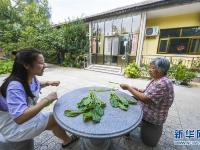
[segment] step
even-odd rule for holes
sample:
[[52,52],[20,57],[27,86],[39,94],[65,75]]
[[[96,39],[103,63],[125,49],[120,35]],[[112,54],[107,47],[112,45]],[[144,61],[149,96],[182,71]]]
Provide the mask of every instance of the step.
[[122,75],[121,68],[121,67],[112,66],[100,65],[91,65],[87,68],[85,69],[87,70],[99,72],[101,72],[113,74]]
[[107,68],[118,69],[121,69],[121,67],[115,66],[101,65],[91,65],[87,68],[96,67],[103,68]]
[[121,72],[121,69],[117,69],[107,68],[93,67],[89,68],[91,69],[104,70],[110,71],[113,72],[111,71],[117,72]]
[[114,72],[103,70],[91,69],[87,69],[86,67],[86,70],[92,71],[105,73],[119,75],[124,75],[120,72]]

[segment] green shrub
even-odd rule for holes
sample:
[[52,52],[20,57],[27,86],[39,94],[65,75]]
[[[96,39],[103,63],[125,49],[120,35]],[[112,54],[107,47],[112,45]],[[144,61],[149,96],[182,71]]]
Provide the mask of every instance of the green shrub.
[[74,53],[66,53],[64,63],[63,61],[63,66],[70,67],[82,68],[84,64],[83,65],[84,58],[84,54],[78,53],[80,54]]
[[197,60],[193,62],[191,67],[191,71],[196,72],[196,71],[200,72],[200,58],[197,59]]
[[181,63],[183,62],[180,62],[177,64],[172,65],[172,66],[169,71],[169,76],[171,79],[175,79],[175,80],[180,82],[182,84],[188,84],[191,80],[192,82],[192,79],[196,77],[196,73],[187,68],[186,66]]
[[10,73],[12,69],[13,63],[13,61],[9,60],[0,60],[0,75],[3,74]]
[[140,77],[141,75],[141,69],[134,63],[129,64],[125,69],[125,72],[124,72],[127,77],[136,78]]
[[150,78],[149,73],[149,65],[145,64],[142,64],[141,67],[141,74],[142,78]]

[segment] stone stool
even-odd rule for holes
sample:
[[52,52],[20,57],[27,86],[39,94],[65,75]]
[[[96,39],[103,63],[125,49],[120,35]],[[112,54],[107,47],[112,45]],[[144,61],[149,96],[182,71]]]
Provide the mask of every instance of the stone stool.
[[10,142],[6,141],[2,135],[0,133],[0,150],[34,150],[34,140],[32,139],[19,142]]

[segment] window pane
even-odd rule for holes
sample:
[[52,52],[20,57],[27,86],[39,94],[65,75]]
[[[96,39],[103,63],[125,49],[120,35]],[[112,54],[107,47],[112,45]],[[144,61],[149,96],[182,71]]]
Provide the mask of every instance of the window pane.
[[97,51],[97,50],[96,37],[93,37],[92,40],[92,53],[96,53]]
[[106,38],[105,39],[105,44],[104,55],[111,55],[111,42],[112,44],[111,39],[110,37]]
[[119,51],[120,55],[124,55],[126,50],[127,53],[130,53],[130,40],[129,35],[124,35],[120,37],[120,50]]
[[171,37],[179,37],[180,35],[180,29],[162,29],[160,33],[160,37],[162,38]]
[[113,37],[112,42],[112,54],[113,56],[117,56],[118,55],[118,51],[119,39],[118,37]]
[[104,64],[110,65],[111,60],[111,56],[109,55],[104,55]]
[[112,56],[112,65],[117,65],[117,56]]
[[104,34],[104,22],[99,22],[98,25],[98,50],[97,50],[99,54],[103,54],[103,48]]
[[98,36],[100,36],[104,35],[104,22],[99,22],[98,25]]
[[106,21],[105,24],[105,35],[111,35],[112,33],[112,20],[110,21]]
[[167,44],[168,40],[160,40],[160,43],[159,52],[164,53],[162,52],[167,52]]
[[186,38],[182,39],[170,39],[170,43],[169,50],[170,53],[181,54],[185,54],[187,51],[188,46],[189,42],[189,38],[186,39]]
[[121,27],[122,19],[115,19],[113,22],[112,31],[116,33],[121,33]]
[[103,43],[104,45],[104,36],[101,36],[98,42],[98,52],[99,54],[103,54],[103,50],[104,46]]
[[192,42],[191,50],[189,51],[192,53],[196,53],[194,54],[199,53],[200,53],[200,39],[193,39]]
[[97,54],[92,54],[92,64],[96,64],[97,62]]
[[140,25],[141,19],[141,15],[136,15],[138,16],[133,16],[132,32],[134,33],[139,33]]
[[97,35],[97,23],[92,23],[92,35],[95,36]]
[[137,50],[138,42],[138,34],[131,34],[131,54],[135,54]]
[[123,18],[122,25],[122,33],[131,33],[132,19],[132,17],[125,17],[127,18]]
[[200,36],[200,27],[192,27],[188,28],[183,28],[182,31],[182,36]]

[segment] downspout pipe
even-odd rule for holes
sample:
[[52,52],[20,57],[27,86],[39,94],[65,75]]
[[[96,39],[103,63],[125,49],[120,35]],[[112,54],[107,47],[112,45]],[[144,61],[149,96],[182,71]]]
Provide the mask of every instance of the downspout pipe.
[[145,34],[146,20],[147,17],[145,16],[147,16],[145,11],[141,13],[141,22],[139,35],[138,48],[136,54],[136,63],[139,67],[141,65],[142,53],[142,52],[144,41]]

